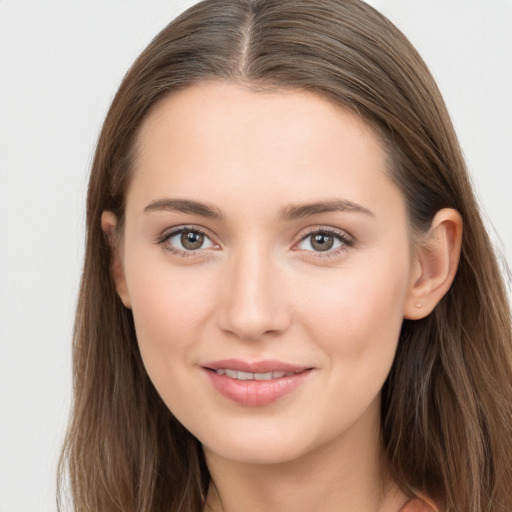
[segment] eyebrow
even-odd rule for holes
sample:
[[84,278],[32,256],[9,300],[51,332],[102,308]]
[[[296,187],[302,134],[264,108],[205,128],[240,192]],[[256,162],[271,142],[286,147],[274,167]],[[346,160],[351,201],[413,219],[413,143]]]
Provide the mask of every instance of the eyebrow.
[[153,201],[145,207],[144,212],[161,211],[173,211],[196,215],[219,220],[223,218],[222,212],[217,208],[207,204],[191,200],[181,199],[174,199],[166,198]]
[[318,214],[334,212],[352,212],[363,213],[372,216],[374,216],[373,212],[361,205],[348,200],[340,199],[333,199],[324,201],[301,205],[287,205],[281,212],[280,219],[286,221],[294,220]]
[[[348,200],[338,199],[331,199],[307,204],[297,205],[292,204],[284,207],[281,211],[279,217],[283,221],[288,221],[295,220],[318,214],[334,212],[355,212],[375,216],[372,212],[363,206]],[[224,217],[221,210],[211,205],[193,200],[164,198],[153,201],[145,207],[144,212],[163,211],[174,211],[213,219],[220,220]]]

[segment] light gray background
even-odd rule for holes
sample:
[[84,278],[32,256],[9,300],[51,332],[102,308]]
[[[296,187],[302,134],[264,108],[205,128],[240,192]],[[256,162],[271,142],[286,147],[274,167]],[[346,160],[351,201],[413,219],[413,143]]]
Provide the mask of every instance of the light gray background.
[[[83,249],[85,195],[88,171],[98,130],[110,101],[126,69],[158,30],[193,1],[174,0],[0,0],[0,512],[38,512],[55,511],[55,468],[70,403],[70,338]],[[512,262],[512,4],[511,0],[375,0],[371,2],[392,19],[416,44],[436,76],[455,122],[482,205],[495,228],[494,240],[505,259]]]

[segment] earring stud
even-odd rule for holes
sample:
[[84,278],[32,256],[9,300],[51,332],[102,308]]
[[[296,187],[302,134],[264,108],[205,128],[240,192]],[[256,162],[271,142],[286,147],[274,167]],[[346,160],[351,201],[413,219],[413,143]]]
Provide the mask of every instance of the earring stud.
[[421,308],[422,306],[422,304],[420,303],[416,303],[413,305],[417,308]]

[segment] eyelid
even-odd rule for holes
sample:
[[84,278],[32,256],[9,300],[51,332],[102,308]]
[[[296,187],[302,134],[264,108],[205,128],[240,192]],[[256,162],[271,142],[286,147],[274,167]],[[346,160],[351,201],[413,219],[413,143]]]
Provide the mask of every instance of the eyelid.
[[[336,256],[340,253],[354,246],[356,242],[353,236],[341,229],[323,225],[309,226],[301,233],[299,239],[292,245],[292,250],[308,253],[308,257],[321,258],[326,258]],[[156,239],[154,243],[161,244],[169,252],[183,256],[198,256],[205,253],[205,251],[213,249],[219,249],[220,245],[215,241],[215,237],[205,227],[194,225],[180,225],[165,229]],[[185,231],[190,231],[200,233],[210,240],[214,247],[201,248],[194,250],[183,250],[170,244],[166,245],[167,240]],[[322,233],[334,236],[341,242],[341,246],[323,251],[316,251],[297,248],[300,243],[315,233]]]
[[323,258],[335,256],[354,246],[356,242],[353,236],[343,230],[329,226],[324,226],[321,225],[308,227],[305,231],[301,233],[299,240],[295,242],[293,247],[297,247],[299,244],[312,235],[318,233],[322,233],[334,236],[341,241],[341,246],[336,248],[324,251],[313,251],[302,249],[294,249],[310,253],[310,257],[320,258],[325,257]]
[[[161,234],[157,236],[155,243],[162,245],[164,249],[171,253],[183,256],[198,256],[207,250],[216,249],[220,246],[214,240],[214,236],[207,230],[201,226],[193,225],[181,225],[165,229]],[[199,233],[209,240],[212,243],[213,247],[201,248],[194,250],[184,250],[167,243],[170,239],[186,231]]]

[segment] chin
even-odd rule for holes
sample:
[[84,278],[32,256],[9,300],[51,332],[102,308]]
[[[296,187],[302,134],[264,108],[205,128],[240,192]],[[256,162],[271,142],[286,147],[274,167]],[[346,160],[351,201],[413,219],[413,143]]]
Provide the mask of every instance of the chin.
[[242,464],[253,464],[257,465],[274,464],[281,464],[296,460],[315,449],[315,444],[306,431],[298,431],[294,432],[289,429],[280,429],[269,426],[263,430],[252,428],[224,429],[223,435],[212,435],[211,430],[201,439],[201,435],[197,436],[203,446],[206,456],[211,455]]
[[292,447],[284,446],[282,440],[278,443],[270,443],[263,441],[257,443],[231,442],[227,442],[221,445],[211,447],[203,444],[207,458],[210,455],[241,464],[258,465],[264,465],[283,464],[298,459],[302,454],[297,446]]

